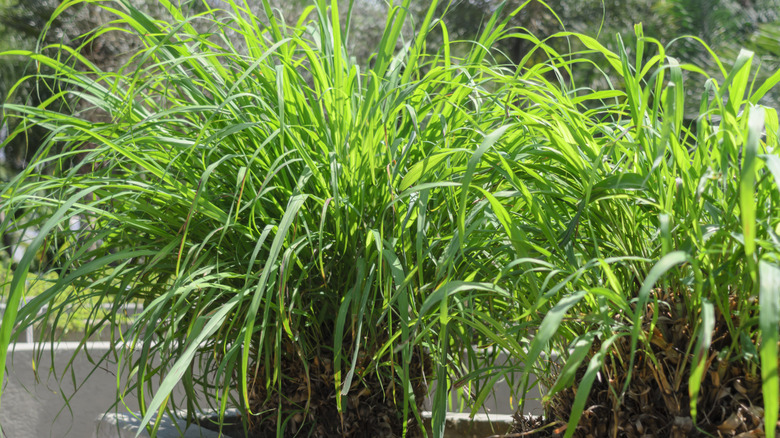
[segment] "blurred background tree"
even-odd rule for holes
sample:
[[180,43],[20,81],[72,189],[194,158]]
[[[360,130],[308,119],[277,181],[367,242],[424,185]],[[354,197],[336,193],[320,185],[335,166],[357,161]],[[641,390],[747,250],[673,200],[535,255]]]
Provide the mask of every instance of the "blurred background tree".
[[[52,22],[46,33],[42,34],[55,10],[62,2],[58,0],[0,0],[0,52],[12,50],[29,50],[45,52],[54,51],[46,47],[55,44],[62,44],[75,48],[79,46],[89,32],[112,19],[96,7],[83,4],[70,9]],[[23,77],[43,67],[33,64],[22,56],[7,55],[0,58],[0,104],[7,102],[25,102],[35,104],[45,101],[53,94],[55,85],[53,81],[25,82],[9,96],[13,86]],[[122,64],[135,48],[135,40],[125,39],[117,32],[105,34],[83,50],[82,54],[90,61],[104,69],[111,70]],[[42,131],[33,129],[24,136],[17,137],[0,150],[1,179],[7,180],[9,173],[23,169],[41,141]],[[0,105],[0,140],[15,128]],[[157,1],[139,0],[153,5]],[[157,11],[162,11],[162,6],[156,6]]]
[[[726,59],[734,60],[742,47],[755,51],[761,63],[761,74],[768,76],[780,68],[780,0],[583,0],[575,2],[564,0],[549,0],[544,3],[534,2],[509,19],[508,27],[526,29],[541,39],[563,30],[580,32],[594,37],[613,51],[617,50],[616,34],[620,34],[627,48],[633,47],[635,38],[633,28],[636,23],[642,22],[645,36],[655,38],[667,47],[667,54],[685,63],[692,63],[709,72],[717,72],[717,67],[707,51],[700,42],[686,36],[696,37],[707,43],[714,52]],[[526,0],[454,0],[450,5],[441,4],[439,10],[448,26],[451,40],[470,40],[476,38],[485,18],[503,4],[503,17],[509,17],[511,12],[523,4]],[[517,62],[532,49],[532,42],[512,37],[499,44],[508,60]],[[578,70],[577,86],[606,87],[605,79],[595,68]],[[584,50],[572,41],[562,39],[551,44],[564,53],[572,49]],[[762,103],[776,107],[780,101],[780,94],[777,90],[768,95]],[[691,84],[688,93],[701,93],[701,84]],[[423,13],[424,6],[418,4],[416,13]]]

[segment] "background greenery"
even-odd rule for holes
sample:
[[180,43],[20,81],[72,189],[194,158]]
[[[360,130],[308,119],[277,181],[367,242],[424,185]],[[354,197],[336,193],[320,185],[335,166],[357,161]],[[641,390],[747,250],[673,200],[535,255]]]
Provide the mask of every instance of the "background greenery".
[[[666,46],[670,55],[693,62],[707,70],[715,70],[714,60],[698,41],[680,37],[690,35],[700,38],[728,63],[743,48],[753,50],[762,64],[758,77],[764,79],[780,66],[780,0],[714,0],[613,1],[589,0],[575,3],[559,0],[553,0],[545,3],[532,2],[509,20],[508,25],[524,28],[538,35],[549,35],[564,29],[594,36],[608,48],[616,49],[615,33],[621,34],[630,48],[633,44],[633,24],[642,20],[645,35],[656,39]],[[41,44],[61,42],[75,47],[82,36],[108,20],[108,15],[89,3],[74,6],[56,20],[42,41],[38,41],[41,32],[55,8],[61,3],[57,0],[1,0],[0,5],[0,49],[29,49]],[[354,37],[347,41],[348,48],[359,64],[367,64],[381,36],[383,22],[387,12],[387,3],[374,0],[357,0],[352,9]],[[436,13],[444,17],[453,41],[475,39],[489,16],[502,2],[498,0],[459,0],[448,4],[439,4]],[[127,40],[108,33],[81,53],[103,69],[113,70],[122,64],[135,47]],[[22,168],[42,140],[37,131],[29,131],[27,141],[18,140],[6,147],[0,159],[0,177]],[[9,87],[32,68],[29,61],[19,57],[5,57],[0,63],[0,102],[4,102]],[[523,39],[504,39],[496,46],[507,59],[518,62],[533,44]],[[607,87],[609,78],[602,75],[591,65],[583,64],[575,68],[579,84],[599,88]],[[292,25],[308,3],[303,0],[285,1],[274,0],[269,3]],[[25,84],[28,88],[16,94],[16,100],[26,96],[33,102],[45,100],[53,92],[44,85]],[[426,11],[425,1],[411,4],[412,19],[401,35],[409,40],[413,22],[422,20]],[[156,1],[138,0],[133,2],[155,17],[164,18],[168,13]],[[583,48],[575,41],[551,41],[557,51],[566,52]],[[776,108],[780,102],[780,93],[772,89],[761,102]],[[518,0],[509,0],[504,7],[505,14],[523,3]],[[432,49],[441,44],[440,36],[432,36],[428,42]],[[342,19],[347,15],[346,2],[341,3]],[[687,117],[691,118],[696,108],[687,108]],[[258,13],[262,3],[256,1],[254,13]],[[185,10],[196,6],[184,3]]]

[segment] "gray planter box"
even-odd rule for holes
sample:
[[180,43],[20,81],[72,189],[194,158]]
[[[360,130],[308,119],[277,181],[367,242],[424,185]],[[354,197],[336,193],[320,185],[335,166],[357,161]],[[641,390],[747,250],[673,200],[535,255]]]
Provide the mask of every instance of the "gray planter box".
[[[478,414],[472,419],[467,414],[451,413],[447,415],[444,438],[480,438],[507,433],[512,425],[512,415],[492,415]],[[133,438],[137,437],[148,438],[151,437],[145,429],[137,435],[140,422],[139,417],[123,414],[108,414],[100,417],[96,420],[96,431],[93,438]],[[184,420],[175,420],[166,415],[161,421],[161,425],[157,434],[157,438],[217,438],[221,436],[212,430],[192,424],[188,426]],[[422,416],[427,430],[431,432],[430,422],[431,418],[430,412],[423,412]],[[233,412],[233,416],[228,416],[225,420],[235,422],[239,421]],[[222,434],[221,438],[239,438],[241,437]]]
[[[67,365],[79,343],[65,342],[55,344],[53,353],[50,344],[18,343],[12,346],[8,353],[8,372],[0,412],[0,424],[8,438],[69,437],[134,438],[139,420],[128,414],[123,405],[116,406],[116,380],[114,364],[108,361],[97,368],[84,351],[76,356],[68,370]],[[447,436],[451,438],[487,436],[506,432],[511,422],[511,415],[518,404],[516,399],[510,404],[510,389],[506,382],[499,381],[494,387],[494,392],[473,422],[466,413],[450,413],[447,420]],[[217,437],[217,433],[192,426],[188,429],[183,421],[175,422],[168,419],[158,436]],[[103,356],[111,348],[108,342],[91,342],[86,344],[86,349],[94,360]],[[542,415],[538,392],[527,397],[525,414]],[[43,348],[44,353],[36,364],[41,380],[37,383],[31,365],[39,348]],[[124,401],[131,409],[137,406],[137,399],[129,395]],[[459,406],[453,395],[450,406]],[[179,388],[173,396],[181,396],[184,392]],[[58,375],[50,374],[52,369],[57,371]],[[162,432],[174,434],[162,436]],[[188,433],[180,436],[181,431]]]
[[[94,431],[92,437],[95,438],[150,438],[148,431],[144,430],[139,434],[140,416],[135,415],[111,413],[113,414],[100,415],[93,426]],[[187,425],[185,420],[179,419],[173,419],[167,415],[162,418],[158,429],[157,438],[218,438],[220,435],[218,433],[196,425]],[[225,435],[221,436],[225,438],[230,438]]]
[[[116,402],[116,377],[109,364],[97,368],[84,353],[78,354],[68,369],[68,363],[79,344],[74,342],[55,344],[53,352],[50,344],[19,343],[11,346],[7,354],[7,372],[0,411],[0,423],[6,436],[10,438],[65,437],[88,437],[93,434],[95,417],[112,409]],[[99,358],[109,351],[109,343],[88,343],[85,348],[94,359]],[[36,363],[40,379],[37,383],[32,367],[33,360],[37,358],[37,353],[42,347],[43,353]],[[127,403],[138,403],[134,397],[127,397]],[[56,370],[57,375],[52,374],[51,370]]]
[[[85,344],[82,351],[74,357],[79,342],[61,342],[53,346],[49,343],[18,343],[10,346],[7,356],[7,371],[0,409],[0,423],[6,438],[87,438],[95,435],[95,418],[106,413],[125,413],[127,408],[117,402],[117,390],[116,363],[110,358],[98,366],[93,363],[110,351],[110,342],[90,342]],[[139,406],[135,395],[128,395],[124,401],[131,408]],[[181,386],[174,389],[174,396],[179,400],[185,394]],[[38,370],[38,382],[32,368],[33,359]],[[42,349],[39,362],[37,354]]]

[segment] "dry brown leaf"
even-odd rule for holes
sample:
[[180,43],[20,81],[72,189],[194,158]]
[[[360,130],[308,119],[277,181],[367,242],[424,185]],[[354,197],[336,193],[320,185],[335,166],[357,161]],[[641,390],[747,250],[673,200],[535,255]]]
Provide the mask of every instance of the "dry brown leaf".
[[721,384],[720,380],[720,376],[718,372],[714,370],[713,370],[709,372],[709,373],[711,380],[711,385],[715,388],[719,388]]
[[739,393],[744,395],[747,394],[747,390],[748,391],[746,387],[742,385],[742,380],[738,379],[733,383],[734,387]]
[[739,412],[734,412],[722,423],[716,427],[722,432],[732,432],[734,431],[744,424],[744,420]]

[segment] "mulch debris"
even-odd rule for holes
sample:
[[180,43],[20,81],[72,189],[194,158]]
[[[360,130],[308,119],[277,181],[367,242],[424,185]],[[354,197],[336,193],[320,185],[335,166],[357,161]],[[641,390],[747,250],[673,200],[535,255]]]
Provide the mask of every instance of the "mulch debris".
[[[612,351],[591,389],[585,409],[573,436],[579,438],[682,438],[687,437],[760,438],[765,436],[764,414],[759,367],[743,360],[727,361],[720,359],[719,352],[731,344],[727,323],[722,314],[718,313],[697,405],[697,416],[695,424],[691,414],[688,382],[694,353],[688,349],[693,330],[679,297],[668,292],[655,290],[658,300],[658,320],[652,333],[648,333],[655,309],[652,300],[648,307],[643,329],[650,340],[652,354],[638,350],[627,391],[620,395],[628,374],[630,355],[630,341],[626,336],[613,345]],[[565,434],[568,420],[576,393],[576,387],[564,390],[552,397],[545,409],[545,420],[516,415],[514,428],[506,438],[523,437],[536,438],[561,437]],[[585,374],[586,362],[579,370],[579,377]],[[780,434],[780,424],[772,425]],[[601,347],[594,344],[594,353]]]

